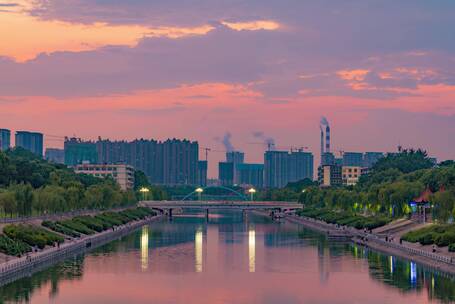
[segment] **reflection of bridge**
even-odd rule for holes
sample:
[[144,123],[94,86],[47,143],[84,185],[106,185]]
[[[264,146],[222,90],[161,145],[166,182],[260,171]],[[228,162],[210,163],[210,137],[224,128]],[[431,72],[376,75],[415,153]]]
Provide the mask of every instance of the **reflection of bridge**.
[[303,208],[303,205],[295,202],[265,201],[142,201],[140,204],[147,207],[160,210],[167,213],[172,217],[172,209],[197,209],[204,210],[208,213],[209,210],[229,209],[242,210],[274,210],[280,212],[294,210]]

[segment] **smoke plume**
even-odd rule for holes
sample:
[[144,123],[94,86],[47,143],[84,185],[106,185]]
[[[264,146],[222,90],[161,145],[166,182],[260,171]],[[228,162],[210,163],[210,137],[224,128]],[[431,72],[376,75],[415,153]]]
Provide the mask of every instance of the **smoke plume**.
[[320,120],[320,124],[324,126],[328,126],[329,124],[329,123],[326,117],[322,116]]
[[222,142],[227,152],[231,152],[235,150],[235,149],[232,143],[231,142],[231,138],[232,136],[230,132],[226,132],[223,137]]
[[263,142],[265,146],[269,147],[272,149],[273,149],[275,145],[275,141],[274,138],[270,137],[265,135],[264,132],[258,131],[254,132],[253,131],[253,136],[258,139],[259,139]]

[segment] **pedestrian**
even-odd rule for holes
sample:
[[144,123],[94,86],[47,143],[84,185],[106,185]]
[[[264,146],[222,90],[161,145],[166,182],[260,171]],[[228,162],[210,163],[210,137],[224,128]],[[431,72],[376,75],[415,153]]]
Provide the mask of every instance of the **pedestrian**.
[[436,246],[434,243],[432,247],[432,252],[435,253],[436,251]]

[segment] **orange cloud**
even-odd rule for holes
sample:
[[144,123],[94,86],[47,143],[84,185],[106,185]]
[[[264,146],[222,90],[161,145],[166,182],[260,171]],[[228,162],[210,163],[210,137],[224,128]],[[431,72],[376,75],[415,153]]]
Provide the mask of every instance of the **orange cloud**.
[[234,30],[239,31],[247,30],[251,31],[260,30],[276,30],[280,28],[281,26],[280,24],[274,21],[268,20],[256,20],[258,21],[240,22],[234,22],[222,21],[221,23],[226,26]]
[[204,35],[215,28],[209,25],[204,25],[193,27],[149,27],[137,25],[109,25],[105,23],[83,24],[76,24],[67,22],[57,21],[42,20],[29,15],[21,10],[9,12],[0,12],[0,35],[2,42],[0,45],[0,56],[5,56],[13,58],[20,63],[34,58],[41,53],[50,53],[60,51],[84,51],[91,50],[108,45],[121,45],[134,47],[142,37],[159,37],[178,38],[196,35]]

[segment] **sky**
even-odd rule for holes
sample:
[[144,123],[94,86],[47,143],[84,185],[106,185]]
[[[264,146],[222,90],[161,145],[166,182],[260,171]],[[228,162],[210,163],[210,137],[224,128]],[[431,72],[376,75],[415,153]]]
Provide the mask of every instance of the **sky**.
[[[63,136],[75,136],[88,139],[104,138],[119,139],[152,138],[156,139],[185,138],[199,141],[201,147],[209,147],[209,176],[217,176],[217,162],[223,159],[226,139],[234,149],[244,151],[248,162],[263,162],[263,141],[274,139],[277,149],[307,147],[319,160],[319,121],[324,115],[331,125],[333,151],[395,151],[397,146],[423,148],[439,160],[455,158],[455,17],[455,1],[397,0],[279,0],[162,0],[0,0],[0,128],[44,132],[46,147],[63,147]],[[206,158],[202,149],[199,157]]]

